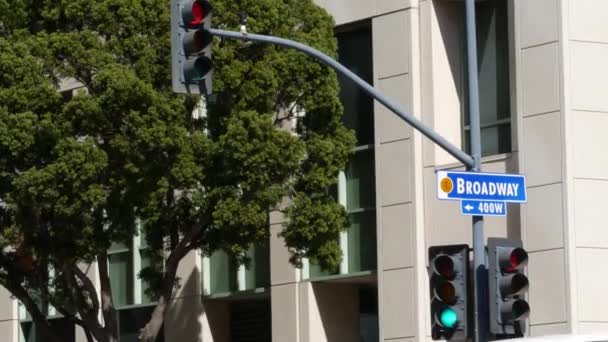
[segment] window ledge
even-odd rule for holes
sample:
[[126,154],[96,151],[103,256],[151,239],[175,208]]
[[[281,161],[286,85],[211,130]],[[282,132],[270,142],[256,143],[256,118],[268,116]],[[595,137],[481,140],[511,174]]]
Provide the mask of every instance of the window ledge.
[[377,272],[376,270],[369,270],[367,271],[363,271],[344,274],[330,275],[328,276],[316,277],[303,280],[303,282],[335,282],[349,282],[349,280],[355,280],[356,278],[360,278],[367,281],[367,278],[373,278],[375,279]]
[[270,295],[269,287],[262,287],[258,288],[246,290],[230,292],[216,293],[202,296],[203,300],[225,300],[242,299],[264,297]]
[[156,301],[151,303],[133,304],[132,304],[116,307],[115,308],[116,311],[120,311],[132,309],[142,308],[149,307],[153,307],[157,305]]

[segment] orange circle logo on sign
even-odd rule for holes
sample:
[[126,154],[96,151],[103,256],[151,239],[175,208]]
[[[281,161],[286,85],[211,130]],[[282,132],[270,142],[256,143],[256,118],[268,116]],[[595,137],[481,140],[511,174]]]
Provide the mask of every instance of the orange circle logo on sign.
[[446,177],[442,179],[440,183],[440,186],[443,192],[448,193],[450,193],[453,189],[453,183],[451,179],[448,177]]

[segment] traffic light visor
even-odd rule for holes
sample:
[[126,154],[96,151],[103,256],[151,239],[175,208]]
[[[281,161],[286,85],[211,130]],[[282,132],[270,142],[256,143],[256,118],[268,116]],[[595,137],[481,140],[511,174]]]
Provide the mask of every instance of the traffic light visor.
[[450,256],[444,254],[437,257],[433,260],[433,271],[438,275],[449,279],[453,279],[456,273],[454,261]]
[[192,32],[192,31],[185,34],[183,40],[183,46],[184,50],[187,55],[191,55],[199,53],[211,44],[213,39],[212,35],[206,30],[202,29]]
[[514,321],[518,321],[526,319],[529,315],[530,311],[530,306],[525,300],[521,299],[517,299],[501,305],[501,317],[503,322],[514,320]]
[[197,59],[194,65],[194,71],[192,75],[192,81],[198,81],[202,80],[205,75],[211,70],[211,62],[210,64],[207,58],[200,58],[198,59]]
[[199,82],[203,80],[212,69],[212,64],[209,58],[202,56],[201,57],[194,59],[189,60],[185,62],[183,72],[187,82]]
[[529,304],[524,300],[519,299],[521,300],[516,300],[514,304],[513,305],[513,311],[514,319],[517,320],[521,320],[527,318],[529,314],[530,310]]

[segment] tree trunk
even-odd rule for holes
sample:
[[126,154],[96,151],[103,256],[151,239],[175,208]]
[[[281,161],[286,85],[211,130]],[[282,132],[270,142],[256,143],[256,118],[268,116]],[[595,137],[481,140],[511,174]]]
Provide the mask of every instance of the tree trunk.
[[112,290],[109,275],[108,257],[105,251],[98,256],[98,268],[100,280],[100,284],[101,308],[105,323],[105,329],[109,335],[116,339],[118,338],[118,333],[117,314],[113,303],[112,294]]
[[144,328],[140,331],[139,340],[142,342],[154,342],[156,339],[164,322],[165,315],[168,305],[168,300],[165,296],[161,296],[158,301],[157,305],[154,310],[150,319]]
[[170,301],[172,297],[175,281],[177,269],[180,260],[186,255],[189,250],[180,244],[171,254],[167,262],[166,271],[163,280],[161,295],[148,323],[146,325],[140,332],[139,339],[143,342],[153,342],[155,341],[164,322],[165,315]]
[[163,280],[161,291],[161,295],[149,321],[140,332],[139,339],[142,342],[154,342],[164,322],[165,315],[170,302],[175,284],[177,269],[180,262],[186,254],[195,248],[193,243],[202,231],[202,225],[196,223],[192,228],[175,247],[170,254],[165,264],[165,274]]

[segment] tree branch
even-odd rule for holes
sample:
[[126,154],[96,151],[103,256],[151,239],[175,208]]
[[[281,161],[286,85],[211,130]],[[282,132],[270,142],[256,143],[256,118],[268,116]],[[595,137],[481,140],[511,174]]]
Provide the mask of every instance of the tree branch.
[[1,284],[6,287],[14,296],[18,298],[20,302],[24,305],[26,309],[30,314],[37,327],[40,328],[45,338],[52,342],[62,342],[59,338],[52,330],[49,323],[47,318],[41,311],[38,306],[34,301],[27,291],[19,284],[15,282],[7,281]]
[[177,270],[180,262],[187,254],[197,246],[193,242],[202,234],[204,225],[202,224],[195,224],[179,242],[171,252],[165,263],[165,270],[162,283],[161,293],[156,306],[152,314],[150,319],[144,328],[140,331],[139,338],[141,342],[154,342],[164,321],[165,314],[173,294]]
[[[98,311],[91,307],[87,301],[82,296],[85,291],[78,281],[77,277],[74,272],[74,268],[78,268],[71,265],[66,265],[63,269],[63,276],[64,282],[73,302],[76,306],[83,322],[98,340],[104,341],[108,339],[107,333],[98,321],[97,316]],[[96,292],[92,295],[96,296]],[[93,297],[90,294],[89,297]]]

